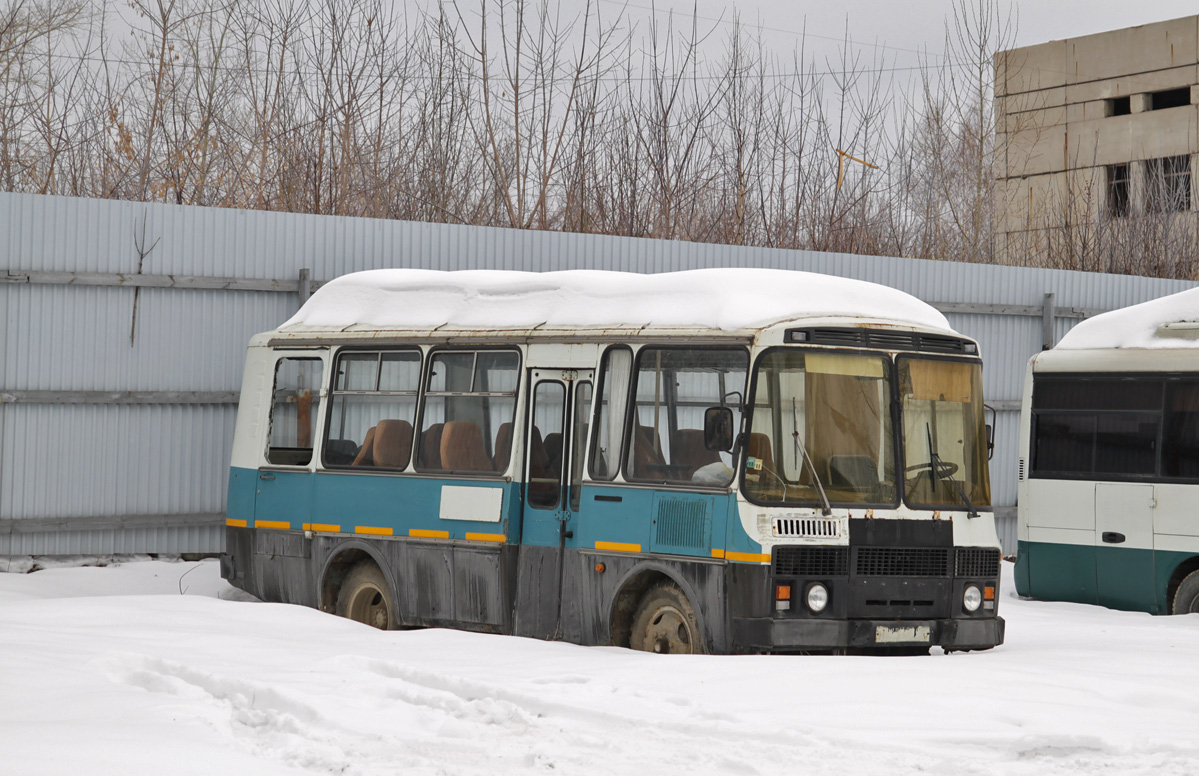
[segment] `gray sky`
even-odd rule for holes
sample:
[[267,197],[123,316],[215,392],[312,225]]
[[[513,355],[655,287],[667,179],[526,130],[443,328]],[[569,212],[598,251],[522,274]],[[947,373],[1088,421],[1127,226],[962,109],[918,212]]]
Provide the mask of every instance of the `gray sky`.
[[[857,49],[866,54],[881,50],[895,68],[915,65],[918,50],[926,49],[930,54],[944,54],[944,19],[952,12],[953,0],[734,0],[628,0],[626,15],[636,20],[648,18],[652,4],[661,18],[670,10],[688,16],[694,7],[708,20],[731,20],[735,8],[746,26],[762,25],[767,43],[777,55],[793,51],[806,24],[808,55],[832,57],[847,30]],[[1195,0],[1026,0],[1009,3],[1001,0],[1000,7],[1012,9],[1016,47],[1191,15],[1199,12]],[[617,0],[599,0],[602,13],[611,14],[626,4]]]

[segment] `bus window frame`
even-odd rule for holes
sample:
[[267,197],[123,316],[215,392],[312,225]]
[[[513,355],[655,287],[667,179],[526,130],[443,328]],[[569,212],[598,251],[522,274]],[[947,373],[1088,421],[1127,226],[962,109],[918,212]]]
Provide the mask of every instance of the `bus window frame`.
[[[739,351],[745,355],[746,372],[745,385],[749,385],[753,363],[749,346],[731,342],[727,344],[709,343],[693,345],[665,342],[642,342],[633,350],[623,434],[619,473],[625,484],[641,487],[726,492],[734,488],[738,480],[736,457],[731,463],[734,469],[734,476],[724,485],[664,480],[651,480],[630,477],[629,468],[629,449],[633,441],[633,424],[637,417],[637,388],[642,354],[648,350],[661,350],[687,352],[702,350]],[[593,395],[593,401],[597,400],[599,393]]]
[[[858,356],[881,356],[892,388],[887,413],[895,459],[895,497],[892,501],[875,503],[830,501],[829,506],[833,508],[860,509],[897,509],[902,502],[902,490],[901,475],[903,462],[900,435],[898,397],[898,375],[894,353],[871,349],[844,348],[786,344],[764,348],[751,366],[745,403],[747,410],[743,412],[743,433],[746,440],[752,431],[752,419],[755,408],[754,402],[763,358],[775,351],[801,352]],[[820,498],[799,502],[774,502],[760,501],[750,496],[745,484],[746,468],[740,463],[745,457],[747,445],[741,444],[734,465],[737,469],[736,483],[742,498],[756,506],[782,508],[821,508]]]
[[[1107,371],[1071,372],[1037,372],[1033,371],[1033,398],[1029,401],[1028,479],[1051,481],[1081,481],[1144,484],[1168,484],[1191,485],[1199,484],[1199,476],[1187,477],[1167,476],[1162,473],[1166,424],[1167,401],[1172,383],[1187,382],[1199,382],[1199,371],[1137,372]],[[1089,415],[1107,412],[1113,413],[1122,412],[1115,410],[1075,410],[1054,408],[1046,409],[1034,407],[1037,380],[1047,379],[1051,382],[1058,380],[1075,380],[1080,381],[1121,379],[1158,381],[1162,386],[1162,399],[1158,410],[1125,410],[1125,414],[1155,414],[1158,420],[1153,474],[1129,474],[1091,471],[1085,473],[1048,471],[1038,471],[1036,458],[1037,428],[1041,413]]]
[[[586,456],[583,480],[598,483],[614,483],[624,481],[622,464],[627,454],[626,446],[627,428],[629,424],[629,411],[633,404],[628,400],[634,383],[633,378],[636,362],[637,348],[625,343],[615,343],[607,347],[601,352],[595,369],[592,416],[585,456]],[[617,462],[614,471],[611,463],[607,464],[610,474],[606,477],[597,477],[593,470],[601,426],[599,414],[603,406],[601,398],[609,376],[608,358],[611,353],[618,350],[629,352],[630,364],[629,380],[625,390],[625,415],[621,420]]]
[[[428,350],[416,344],[391,344],[386,345],[359,345],[340,347],[331,353],[328,386],[326,390],[329,407],[323,426],[321,441],[321,452],[318,467],[322,472],[398,475],[412,472],[416,458],[417,442],[416,422],[420,419],[422,388],[424,384]],[[397,352],[416,352],[419,357],[418,381],[415,396],[412,449],[409,455],[408,465],[403,469],[372,466],[354,466],[350,464],[329,464],[324,460],[330,433],[333,415],[332,406],[336,395],[383,395],[377,389],[381,376],[381,369],[376,371],[375,391],[338,391],[335,387],[338,367],[343,355],[374,353],[380,356]],[[395,392],[386,392],[386,395],[408,395]]]
[[[903,402],[899,390],[899,360],[906,359],[955,362],[979,365],[981,390],[981,371],[984,365],[980,357],[963,357],[917,352],[903,351],[894,354],[893,362],[896,382],[895,403],[896,441],[898,445],[897,457],[899,462],[898,477],[903,481],[902,494],[903,504],[910,509],[924,511],[966,511],[970,509],[964,504],[920,504],[909,500],[906,485],[906,449],[903,436]],[[989,458],[986,454],[987,445],[985,428],[986,418],[984,397],[979,395],[979,403],[984,407],[982,433],[980,437],[983,451],[983,468],[987,471],[989,503],[994,501],[993,485],[990,481],[990,471]],[[973,504],[974,510],[985,512],[994,511],[993,503],[986,504]],[[959,479],[959,483],[965,491],[965,482]]]
[[[511,396],[513,400],[512,422],[514,426],[521,415],[522,384],[525,367],[525,351],[520,345],[512,344],[490,345],[451,345],[432,346],[425,352],[414,427],[413,448],[410,465],[415,473],[426,476],[451,478],[482,479],[490,481],[506,479],[506,472],[490,471],[461,471],[420,468],[418,455],[423,439],[424,430],[423,425],[429,394],[428,386],[435,358],[442,353],[464,353],[501,352],[514,353],[518,359],[515,368],[515,387],[511,393],[504,392],[468,393],[439,391],[433,393],[437,396]],[[515,430],[510,444],[515,447]]]
[[318,402],[317,416],[312,426],[313,431],[323,429],[324,423],[320,413],[327,415],[327,381],[330,370],[330,347],[304,348],[283,347],[279,348],[271,347],[269,351],[272,362],[269,387],[266,392],[266,413],[265,433],[259,459],[259,470],[312,471],[320,469],[324,445],[323,433],[313,433],[311,453],[307,462],[303,464],[278,463],[270,461],[271,439],[275,418],[275,395],[279,368],[284,360],[306,360],[319,362],[321,370],[320,385],[314,389]]

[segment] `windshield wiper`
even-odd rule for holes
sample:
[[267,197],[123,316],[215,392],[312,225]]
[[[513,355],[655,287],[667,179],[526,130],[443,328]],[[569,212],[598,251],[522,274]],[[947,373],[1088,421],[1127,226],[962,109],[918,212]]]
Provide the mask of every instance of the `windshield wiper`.
[[941,478],[948,480],[954,487],[968,510],[968,518],[975,518],[980,515],[975,509],[961,486],[952,475],[949,464],[945,463],[934,449],[930,427],[926,422],[926,436],[930,459],[930,469],[932,473],[934,487]]
[[793,438],[796,451],[802,455],[802,459],[807,463],[820,496],[822,507],[822,515],[827,516],[831,515],[831,508],[824,489],[812,460],[805,447],[800,440],[797,416],[796,400],[793,396],[792,400],[793,408]]

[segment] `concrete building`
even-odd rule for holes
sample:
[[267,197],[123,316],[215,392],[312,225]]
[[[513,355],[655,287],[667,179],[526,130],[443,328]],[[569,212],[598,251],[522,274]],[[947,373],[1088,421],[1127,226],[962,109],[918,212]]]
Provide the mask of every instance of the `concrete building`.
[[1001,262],[1123,272],[1136,269],[1060,261],[1062,255],[1102,251],[1095,248],[1105,234],[1151,222],[1159,243],[1164,229],[1193,246],[1197,217],[1194,176],[1199,148],[1199,15],[1000,52],[995,58],[998,174],[997,189],[997,253]]

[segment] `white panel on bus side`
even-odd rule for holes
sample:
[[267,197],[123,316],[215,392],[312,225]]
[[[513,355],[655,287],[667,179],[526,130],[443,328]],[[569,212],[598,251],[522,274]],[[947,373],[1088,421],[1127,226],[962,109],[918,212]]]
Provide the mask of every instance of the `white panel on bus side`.
[[439,517],[443,520],[490,522],[498,523],[501,519],[502,511],[503,489],[499,487],[471,487],[444,485],[441,490]]
[[1199,487],[1193,484],[1155,483],[1156,508],[1154,514],[1155,549],[1192,552],[1199,551],[1199,522],[1195,515],[1195,507],[1196,497],[1199,493]]
[[528,345],[527,366],[534,368],[541,367],[589,369],[597,367],[601,346],[597,343],[581,343],[575,344],[553,343],[534,343]]

